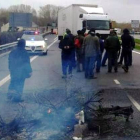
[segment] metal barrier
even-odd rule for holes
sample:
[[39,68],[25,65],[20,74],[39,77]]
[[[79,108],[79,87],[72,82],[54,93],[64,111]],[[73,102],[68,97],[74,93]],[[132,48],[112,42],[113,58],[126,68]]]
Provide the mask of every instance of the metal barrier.
[[[4,45],[0,45],[0,52],[3,52],[4,50],[4,52],[11,49],[17,45],[17,40],[16,42],[10,43]],[[47,32],[43,34],[40,34],[44,37],[50,33],[51,32]]]

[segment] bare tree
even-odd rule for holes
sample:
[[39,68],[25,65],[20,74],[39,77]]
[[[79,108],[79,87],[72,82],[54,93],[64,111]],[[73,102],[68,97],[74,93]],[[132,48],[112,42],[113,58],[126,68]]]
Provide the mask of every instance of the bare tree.
[[9,16],[9,12],[5,9],[0,9],[0,27],[4,24],[8,23]]
[[47,5],[40,7],[39,11],[37,11],[29,5],[26,5],[22,4],[20,5],[15,5],[11,6],[7,9],[0,9],[0,26],[9,22],[9,13],[13,12],[20,13],[32,13],[33,17],[33,22],[34,22],[40,26],[47,26],[48,24],[52,24],[53,22],[57,23],[58,14],[59,10],[63,8],[64,7],[52,5]]
[[10,11],[8,12],[13,12],[20,13],[18,12],[25,13],[32,13],[32,9],[31,6],[22,4],[20,5],[16,5],[10,6],[8,10]]
[[50,24],[54,22],[56,23],[57,22],[58,12],[59,10],[63,8],[63,7],[52,5],[46,5],[42,7],[40,7],[39,12],[40,24],[46,26],[48,24]]

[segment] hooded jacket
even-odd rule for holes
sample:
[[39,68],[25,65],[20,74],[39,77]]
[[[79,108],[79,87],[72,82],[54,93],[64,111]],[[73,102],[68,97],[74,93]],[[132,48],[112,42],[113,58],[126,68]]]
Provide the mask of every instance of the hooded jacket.
[[16,49],[12,51],[9,55],[9,66],[10,74],[11,78],[19,79],[23,79],[28,78],[30,73],[32,73],[32,67],[31,69],[30,59],[28,54],[26,50],[24,49],[26,48],[18,47]]

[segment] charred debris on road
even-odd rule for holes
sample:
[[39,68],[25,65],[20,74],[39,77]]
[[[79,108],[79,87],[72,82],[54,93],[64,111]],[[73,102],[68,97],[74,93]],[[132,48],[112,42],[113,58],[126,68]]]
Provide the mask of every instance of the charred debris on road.
[[[80,126],[87,124],[86,132],[82,131],[81,134],[82,138],[90,136],[93,138],[96,138],[102,136],[118,135],[121,136],[139,136],[140,132],[137,126],[133,126],[130,120],[133,116],[133,111],[132,106],[121,107],[119,106],[113,106],[109,108],[107,107],[103,107],[102,102],[103,101],[102,96],[107,90],[101,90],[95,94],[92,92],[88,94],[82,93],[78,91],[73,91],[73,94],[65,98],[59,103],[55,104],[49,99],[48,95],[43,93],[41,94],[34,94],[34,101],[39,105],[41,110],[37,110],[37,112],[41,111],[40,112],[44,115],[39,118],[37,118],[34,111],[34,117],[31,115],[33,112],[29,113],[27,110],[27,106],[23,104],[18,104],[21,108],[17,115],[15,116],[13,120],[7,123],[0,117],[0,139],[13,140],[25,140],[23,139],[32,140],[39,140],[39,138],[47,138],[47,140],[73,140],[73,134],[76,133],[74,129],[77,124],[78,126],[78,120],[75,115],[83,109],[85,122],[81,122]],[[58,92],[58,90],[56,91],[53,90],[52,92]]]

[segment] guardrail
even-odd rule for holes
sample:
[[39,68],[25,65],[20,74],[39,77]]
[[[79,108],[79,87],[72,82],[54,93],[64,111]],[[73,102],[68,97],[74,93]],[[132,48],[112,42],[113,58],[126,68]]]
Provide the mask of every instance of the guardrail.
[[[17,40],[16,42],[10,43],[4,45],[0,45],[0,53],[6,52],[6,51],[10,50],[17,45]],[[51,32],[48,32],[41,34],[43,36],[44,37],[50,33]]]

